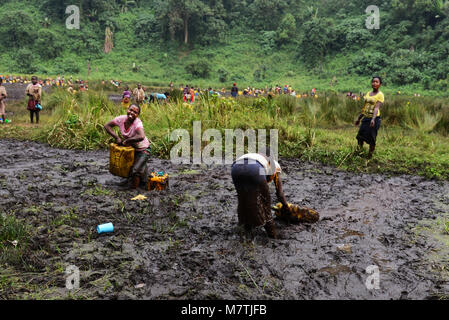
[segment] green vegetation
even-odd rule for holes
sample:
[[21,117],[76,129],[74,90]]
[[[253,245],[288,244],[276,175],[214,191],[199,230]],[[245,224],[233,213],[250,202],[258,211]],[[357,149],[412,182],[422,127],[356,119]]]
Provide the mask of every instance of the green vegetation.
[[[21,265],[24,269],[28,269],[27,258],[27,249],[30,236],[29,227],[22,221],[17,218],[14,212],[0,212],[0,266],[17,265]],[[3,286],[7,285],[6,281],[0,272],[0,294]]]
[[[449,137],[449,106],[444,98],[387,96],[382,112],[382,124],[374,157],[371,161],[366,158],[367,149],[361,153],[357,149],[356,139],[357,129],[353,124],[362,107],[362,103],[333,93],[329,93],[313,98],[299,98],[283,95],[270,99],[265,97],[232,99],[203,96],[193,105],[175,101],[167,104],[152,104],[143,106],[141,116],[147,136],[153,141],[153,155],[168,159],[171,149],[178,141],[170,141],[170,133],[175,129],[183,128],[188,130],[193,138],[193,121],[201,121],[202,132],[210,128],[218,129],[225,138],[225,129],[268,129],[279,129],[279,156],[293,157],[330,164],[342,169],[360,172],[382,172],[419,174],[430,178],[449,179],[449,157],[448,153]],[[25,108],[19,105],[10,107],[14,114],[13,124],[2,127],[0,137],[31,139],[47,143],[56,147],[83,149],[107,148],[112,138],[106,134],[103,125],[112,118],[124,113],[121,107],[108,100],[103,92],[89,91],[73,95],[59,88],[53,95],[47,95],[43,103],[46,107],[42,114],[42,120],[38,127],[22,123],[29,122]],[[100,194],[108,191],[93,189],[92,194]]]
[[[449,66],[448,50],[449,26],[449,0],[392,0],[378,1],[354,0],[320,0],[316,1],[296,0],[191,0],[185,1],[165,0],[135,1],[113,0],[47,0],[43,1],[17,0],[4,0],[0,5],[0,36],[5,49],[0,54],[1,73],[51,75],[62,75],[91,80],[108,80],[112,78],[127,81],[139,81],[149,85],[167,85],[170,81],[204,87],[229,87],[234,80],[241,86],[265,86],[290,84],[299,92],[309,91],[314,86],[320,91],[328,89],[357,92],[364,90],[366,81],[375,73],[385,79],[384,91],[392,93],[398,90],[407,94],[447,95]],[[80,29],[66,29],[65,24],[69,14],[65,14],[66,7],[74,4],[80,7]],[[365,22],[370,15],[364,11],[372,4],[380,6],[380,29],[367,29]],[[113,50],[107,54],[104,50],[106,34],[112,32]]]
[[0,251],[3,251],[5,248],[13,246],[16,247],[20,244],[20,248],[28,241],[29,233],[25,225],[20,221],[12,214],[8,214],[0,213]]

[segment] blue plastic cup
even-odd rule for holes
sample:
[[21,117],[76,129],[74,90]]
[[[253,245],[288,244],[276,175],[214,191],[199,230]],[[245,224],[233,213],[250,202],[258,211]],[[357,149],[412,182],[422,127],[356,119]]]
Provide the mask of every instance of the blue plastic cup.
[[97,230],[98,234],[104,233],[113,232],[114,228],[112,223],[105,223],[107,224],[102,224],[97,226]]

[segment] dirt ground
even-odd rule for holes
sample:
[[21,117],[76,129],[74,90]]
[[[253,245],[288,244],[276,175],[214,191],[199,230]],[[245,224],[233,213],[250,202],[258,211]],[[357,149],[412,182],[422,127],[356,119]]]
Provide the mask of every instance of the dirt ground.
[[[295,160],[279,159],[283,170],[284,190],[288,201],[319,210],[321,217],[317,223],[294,225],[275,220],[281,238],[277,240],[267,238],[263,229],[256,229],[254,241],[241,239],[237,228],[236,195],[228,166],[217,167],[174,165],[166,160],[150,159],[150,167],[168,172],[171,177],[169,190],[160,192],[132,191],[121,185],[124,179],[112,176],[108,170],[108,150],[86,152],[56,149],[39,143],[0,140],[0,212],[13,212],[30,226],[32,234],[26,260],[34,272],[30,283],[34,285],[33,290],[4,289],[0,294],[4,298],[60,298],[73,297],[89,299],[424,299],[445,298],[449,296],[449,280],[448,239],[439,223],[449,212],[449,181],[430,181],[420,177],[346,173],[330,167]],[[65,287],[66,282],[65,267],[73,264],[80,269],[80,288],[70,292]],[[369,276],[365,269],[373,264],[379,268],[379,289],[367,289],[366,282]],[[96,225],[113,222],[115,232],[97,235]],[[147,196],[147,200],[131,201],[139,193]],[[15,272],[23,272],[24,280],[28,271],[16,267]],[[276,192],[272,186],[272,203]]]

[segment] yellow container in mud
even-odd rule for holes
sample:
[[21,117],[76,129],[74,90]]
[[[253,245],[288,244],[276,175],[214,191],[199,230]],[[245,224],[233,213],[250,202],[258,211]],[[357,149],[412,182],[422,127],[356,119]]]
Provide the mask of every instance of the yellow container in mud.
[[301,222],[312,223],[319,221],[319,213],[312,209],[304,207],[302,208],[294,204],[288,203],[288,208],[287,213],[281,210],[283,206],[282,203],[277,203],[273,208],[275,215],[281,219],[286,220],[290,222],[297,223],[303,223]]
[[127,178],[129,177],[130,170],[133,165],[134,161],[134,148],[130,147],[120,146],[115,143],[110,143],[110,155],[109,170],[111,174],[122,177]]
[[161,191],[162,190],[166,190],[169,186],[169,175],[166,173],[157,172],[153,172],[148,176],[147,189],[148,191],[155,190]]

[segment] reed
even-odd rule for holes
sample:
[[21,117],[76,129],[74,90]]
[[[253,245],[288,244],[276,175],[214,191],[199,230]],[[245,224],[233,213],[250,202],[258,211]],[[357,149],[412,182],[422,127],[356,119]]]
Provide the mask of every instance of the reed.
[[[437,178],[449,178],[449,136],[449,102],[444,99],[432,99],[425,97],[387,96],[385,104],[381,111],[382,124],[378,137],[378,145],[374,159],[367,162],[365,155],[355,152],[357,128],[353,124],[363,106],[363,101],[352,100],[334,93],[327,93],[314,97],[299,98],[283,95],[272,98],[264,97],[251,98],[245,97],[225,98],[206,95],[198,97],[193,105],[185,103],[179,97],[170,103],[154,103],[143,106],[140,117],[144,124],[146,134],[153,144],[153,155],[163,158],[169,158],[171,148],[178,142],[170,141],[170,133],[175,129],[186,129],[193,137],[193,121],[201,121],[202,131],[212,128],[217,129],[224,135],[225,129],[277,129],[279,138],[279,151],[281,156],[301,157],[307,160],[318,161],[353,171],[378,172],[414,173]],[[85,149],[105,148],[112,140],[103,127],[106,122],[126,112],[119,104],[111,102],[103,91],[90,90],[73,95],[64,90],[60,89],[45,97],[44,103],[43,120],[39,127],[26,130],[20,126],[4,126],[8,129],[0,131],[0,137],[12,137],[19,136],[46,142],[53,146],[65,148]],[[18,122],[28,120],[24,112]]]

